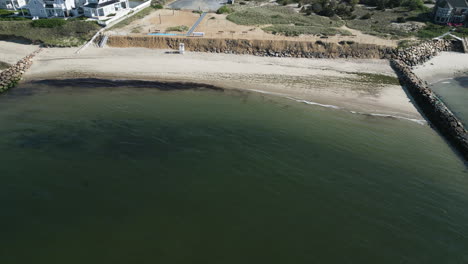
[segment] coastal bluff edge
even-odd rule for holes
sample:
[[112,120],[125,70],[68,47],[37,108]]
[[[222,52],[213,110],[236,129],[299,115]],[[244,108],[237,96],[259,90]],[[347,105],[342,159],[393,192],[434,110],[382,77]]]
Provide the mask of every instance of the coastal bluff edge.
[[22,76],[25,72],[32,64],[34,56],[42,50],[40,48],[29,55],[23,58],[16,63],[1,72],[0,73],[0,93],[4,92],[13,87],[21,80]]

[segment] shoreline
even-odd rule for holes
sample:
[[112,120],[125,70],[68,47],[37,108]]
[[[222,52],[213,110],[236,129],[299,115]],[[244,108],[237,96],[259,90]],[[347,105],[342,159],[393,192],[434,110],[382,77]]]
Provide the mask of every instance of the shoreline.
[[185,82],[177,81],[145,80],[137,79],[110,79],[88,78],[65,79],[63,78],[53,78],[51,79],[45,79],[31,80],[24,82],[15,89],[9,90],[10,95],[15,96],[30,95],[44,90],[41,86],[52,87],[55,89],[67,89],[84,90],[104,88],[116,89],[120,88],[133,89],[154,89],[165,92],[176,91],[186,91],[193,90],[200,91],[229,92],[239,94],[252,93],[265,95],[296,102],[297,103],[309,105],[341,111],[356,115],[396,119],[404,120],[414,122],[421,125],[426,125],[427,121],[422,117],[421,118],[404,116],[397,113],[362,112],[351,110],[341,106],[336,105],[324,104],[293,97],[287,94],[270,92],[253,89],[226,88],[204,83]]
[[28,82],[42,80],[91,78],[113,80],[125,80],[190,83],[215,86],[220,88],[268,93],[310,102],[319,105],[332,105],[348,111],[421,120],[425,119],[418,112],[400,85],[391,81],[397,78],[388,61],[373,59],[310,59],[259,57],[248,55],[217,54],[188,52],[184,55],[167,54],[164,50],[155,50],[140,48],[106,48],[102,49],[90,47],[82,53],[74,54],[74,49],[58,49],[54,48],[44,49],[35,59],[33,66],[24,76],[24,81]]
[[468,76],[468,54],[453,52],[442,52],[425,63],[421,65],[414,67],[413,72],[420,78],[424,81],[430,84],[436,83],[448,79],[453,79],[459,77],[464,77]]

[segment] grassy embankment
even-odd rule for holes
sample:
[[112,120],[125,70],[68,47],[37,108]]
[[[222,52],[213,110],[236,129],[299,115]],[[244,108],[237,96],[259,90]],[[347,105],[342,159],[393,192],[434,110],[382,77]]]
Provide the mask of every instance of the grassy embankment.
[[274,34],[281,34],[289,36],[296,36],[302,34],[327,35],[336,35],[334,34],[350,35],[349,31],[344,30],[337,28],[344,25],[343,21],[328,18],[316,15],[308,16],[297,12],[289,8],[281,6],[247,7],[239,6],[235,6],[232,13],[227,16],[227,19],[237,24],[244,25],[257,25],[255,26],[269,25],[262,28],[265,32],[270,32]]
[[[23,38],[31,41],[45,44],[45,45],[62,47],[73,46],[78,46],[84,43],[92,37],[101,27],[94,22],[91,22],[74,19],[65,20],[61,19],[42,19],[33,21],[29,20],[19,21],[0,21],[0,35],[5,36],[11,36]],[[62,22],[57,22],[59,20]]]
[[[334,15],[329,16],[321,15],[322,13],[314,13],[314,8],[302,6],[298,12],[290,7],[284,6],[259,6],[254,2],[263,2],[260,0],[256,0],[245,4],[236,4],[228,10],[223,10],[223,13],[229,13],[227,19],[237,24],[244,25],[254,25],[259,26],[266,25],[263,30],[274,33],[294,36],[302,34],[315,34],[328,35],[341,34],[346,35],[350,32],[338,28],[344,25],[350,28],[358,30],[364,33],[377,36],[384,38],[399,39],[415,38],[422,39],[427,39],[437,37],[451,29],[447,26],[435,25],[430,21],[432,21],[431,9],[423,6],[414,7],[403,5],[393,8],[379,8],[361,5],[357,5],[343,4],[351,1],[340,1],[347,11],[339,14],[337,8],[333,9]],[[455,35],[468,37],[468,28],[457,28],[454,33]],[[287,3],[302,2],[298,0],[278,0],[277,2],[281,4]],[[313,5],[324,1],[308,1]]]
[[[450,28],[446,26],[432,24],[431,10],[427,9],[410,10],[404,7],[399,7],[391,9],[381,10],[370,10],[361,6],[355,8],[354,14],[357,18],[346,21],[346,25],[350,28],[356,29],[368,34],[384,37],[397,38],[416,37],[422,39],[427,39],[439,36],[447,32]],[[468,36],[468,28],[458,28],[453,34],[461,36]]]

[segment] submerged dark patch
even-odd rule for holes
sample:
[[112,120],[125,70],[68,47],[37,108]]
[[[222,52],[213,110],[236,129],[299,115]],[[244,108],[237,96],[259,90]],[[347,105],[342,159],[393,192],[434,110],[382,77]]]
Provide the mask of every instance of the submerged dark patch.
[[196,90],[205,89],[215,91],[224,91],[224,89],[216,86],[205,84],[186,82],[171,82],[157,81],[135,80],[115,80],[92,78],[79,78],[77,79],[62,79],[40,80],[31,82],[28,84],[36,84],[62,88],[63,87],[67,87],[80,88],[84,89],[89,88],[108,87],[113,88],[147,88],[156,89],[161,91],[184,90]]

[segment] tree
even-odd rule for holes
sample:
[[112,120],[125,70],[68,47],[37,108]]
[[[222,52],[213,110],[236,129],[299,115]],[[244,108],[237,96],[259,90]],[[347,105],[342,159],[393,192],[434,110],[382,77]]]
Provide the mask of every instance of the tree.
[[404,0],[401,4],[404,6],[408,7],[411,10],[423,9],[424,7],[424,2],[423,4],[422,0]]

